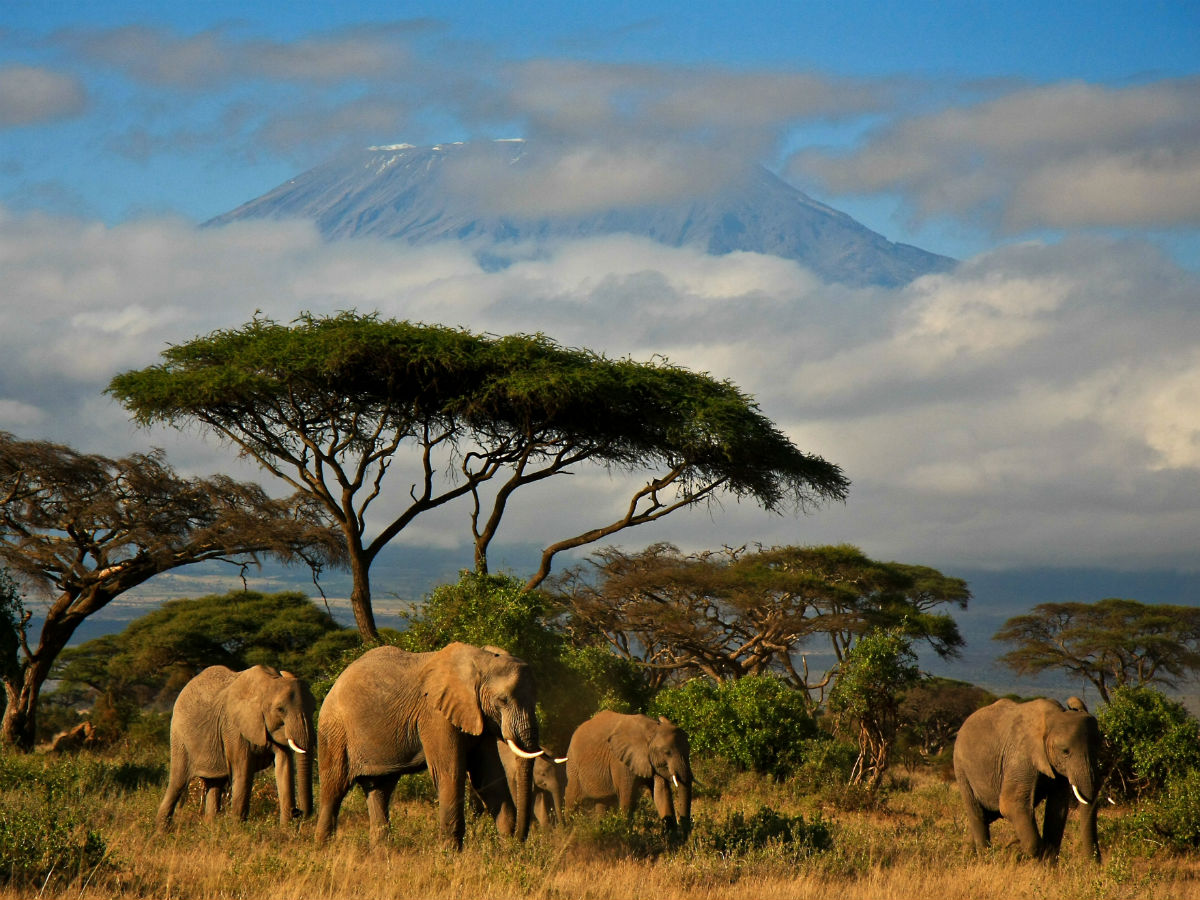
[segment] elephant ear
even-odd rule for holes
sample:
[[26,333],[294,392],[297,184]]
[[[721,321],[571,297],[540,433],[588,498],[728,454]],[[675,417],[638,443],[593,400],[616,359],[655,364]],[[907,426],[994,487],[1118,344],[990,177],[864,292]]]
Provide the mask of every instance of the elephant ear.
[[1041,774],[1052,779],[1057,777],[1049,756],[1047,745],[1052,725],[1052,717],[1055,712],[1062,713],[1062,708],[1056,703],[1047,703],[1036,701],[1030,701],[1038,704],[1028,722],[1028,752],[1030,760]]
[[224,706],[227,717],[239,734],[252,745],[261,747],[268,745],[268,735],[265,717],[264,703],[269,695],[270,684],[275,675],[274,671],[262,666],[256,666],[239,673],[226,689]]
[[649,751],[649,746],[652,735],[653,724],[646,725],[635,716],[618,724],[607,739],[614,756],[618,759],[638,777],[651,778],[654,773]]
[[475,662],[466,651],[466,645],[451,644],[434,655],[428,662],[424,682],[428,701],[459,730],[474,735],[482,734],[484,727],[483,712],[478,699],[480,672]]

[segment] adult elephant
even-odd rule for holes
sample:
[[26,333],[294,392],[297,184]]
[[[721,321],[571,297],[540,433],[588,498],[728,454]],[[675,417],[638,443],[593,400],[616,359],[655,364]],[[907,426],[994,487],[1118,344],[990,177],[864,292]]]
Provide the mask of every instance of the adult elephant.
[[[1055,700],[1041,698],[1021,703],[1004,698],[971,714],[963,723],[956,738],[953,755],[954,768],[975,845],[982,852],[990,843],[990,824],[1001,816],[1011,823],[1026,855],[1052,861],[1058,856],[1070,807],[1074,800],[1086,807],[1081,814],[1080,842],[1084,851],[1099,860],[1094,809],[1099,784],[1098,769],[1100,738],[1096,720],[1075,697],[1066,709]],[[1035,807],[1045,802],[1043,825],[1040,834],[1035,817]]]
[[299,813],[306,816],[312,812],[312,789],[313,697],[306,683],[290,673],[259,665],[240,672],[221,666],[206,667],[185,685],[174,705],[170,729],[171,766],[167,790],[157,812],[158,828],[166,828],[188,783],[195,777],[204,780],[204,817],[211,820],[220,809],[223,790],[232,781],[231,811],[244,821],[248,815],[252,776],[274,761],[281,823],[288,823],[295,814],[297,782]]
[[[505,779],[496,749],[496,739],[501,737],[520,758],[513,797],[511,832],[521,841],[528,835],[533,761],[539,755],[535,684],[529,665],[499,649],[452,643],[437,652],[410,653],[389,645],[370,650],[342,671],[322,705],[318,728],[320,795],[317,840],[324,843],[334,832],[340,807],[353,782],[360,784],[366,796],[373,844],[386,836],[390,798],[400,775],[428,767],[438,794],[441,830],[447,842],[460,849],[465,831],[464,802],[467,775],[475,785]],[[507,813],[498,807],[491,810],[501,824]]]
[[623,813],[630,815],[643,788],[650,788],[660,818],[671,827],[679,823],[690,824],[692,777],[686,733],[663,716],[656,719],[643,715],[602,711],[576,728],[568,747],[566,805],[569,810],[590,801],[595,806],[609,807],[615,802]]
[[[532,812],[533,820],[543,827],[552,827],[562,819],[567,778],[566,769],[567,757],[555,757],[548,751],[543,750],[543,754],[533,762],[533,785]],[[505,790],[510,797],[518,793],[518,777],[521,760],[504,741],[497,741],[496,750],[506,778],[504,787],[495,782],[476,788],[488,809],[493,809],[497,801],[489,803],[486,795],[489,790],[497,792],[499,803],[503,803]],[[497,824],[501,831],[506,831],[501,819],[497,817]]]

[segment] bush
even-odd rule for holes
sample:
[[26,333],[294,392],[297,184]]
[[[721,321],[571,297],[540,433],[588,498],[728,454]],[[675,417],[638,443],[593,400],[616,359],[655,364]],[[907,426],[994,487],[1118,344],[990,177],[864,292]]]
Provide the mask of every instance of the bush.
[[650,704],[650,715],[664,715],[686,731],[693,754],[702,756],[712,754],[722,757],[739,769],[784,778],[804,762],[812,740],[819,733],[802,694],[773,676],[749,676],[737,680],[718,683],[705,678],[695,678],[678,687],[661,691]]
[[778,848],[794,858],[828,850],[833,846],[832,831],[819,815],[811,822],[806,822],[802,815],[788,816],[762,805],[758,811],[749,817],[740,812],[735,812],[718,824],[703,820],[697,824],[696,839],[698,847],[728,856],[739,856],[773,847]]
[[1134,814],[1130,817],[1135,835],[1155,845],[1164,843],[1176,852],[1189,852],[1200,848],[1200,770],[1192,769],[1180,776],[1170,779],[1165,788],[1153,797],[1143,800]]
[[1111,766],[1110,790],[1126,797],[1138,797],[1159,792],[1191,770],[1200,768],[1200,722],[1180,703],[1169,699],[1154,688],[1144,687],[1119,687],[1112,692],[1108,703],[1098,711],[1097,718]]
[[84,817],[88,805],[82,801],[88,796],[115,787],[133,790],[142,785],[144,774],[129,764],[107,764],[92,760],[71,759],[52,763],[35,757],[0,756],[0,882],[19,889],[35,888],[44,892],[50,884],[60,888],[79,878],[86,878],[104,863],[109,851],[101,835],[89,827]]

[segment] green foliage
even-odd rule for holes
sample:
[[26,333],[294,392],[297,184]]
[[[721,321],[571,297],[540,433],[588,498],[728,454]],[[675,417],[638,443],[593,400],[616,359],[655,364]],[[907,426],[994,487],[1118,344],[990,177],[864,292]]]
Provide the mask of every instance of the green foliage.
[[7,568],[0,567],[0,678],[14,678],[20,670],[20,649],[25,627],[25,612],[21,595]]
[[408,616],[407,628],[396,643],[404,649],[416,652],[439,649],[452,641],[499,647],[529,663],[537,680],[542,743],[564,754],[572,732],[600,707],[629,711],[642,699],[642,683],[631,666],[596,646],[572,646],[555,621],[560,612],[544,592],[526,590],[522,582],[510,575],[482,574],[464,570],[456,584],[440,586],[430,593],[420,607]]
[[838,679],[829,697],[828,709],[835,719],[845,723],[873,719],[897,708],[901,692],[915,685],[920,677],[916,654],[912,651],[910,639],[899,630],[885,631],[880,630],[865,635],[853,645],[842,662]]
[[1110,790],[1133,798],[1159,792],[1180,779],[1189,770],[1200,769],[1200,722],[1182,705],[1150,687],[1121,687],[1113,690],[1109,701],[1095,714],[1111,761]]
[[32,890],[45,891],[49,885],[59,889],[90,876],[109,862],[109,847],[88,817],[93,797],[136,792],[150,786],[157,787],[165,777],[165,764],[147,764],[132,760],[104,760],[85,755],[55,759],[49,757],[0,753],[0,881],[21,892]]
[[781,679],[763,675],[718,683],[706,678],[695,678],[678,687],[660,691],[650,705],[649,714],[665,716],[687,732],[692,753],[699,755],[713,754],[724,758],[738,768],[783,778],[803,762],[808,741],[816,737],[817,727],[807,708],[804,695],[788,686]]
[[[130,623],[121,633],[95,639],[62,652],[54,675],[68,687],[82,683],[110,697],[127,699],[134,708],[156,701],[166,705],[191,677],[208,665],[225,665],[237,671],[258,664],[284,669],[311,681],[320,676],[343,651],[360,643],[356,631],[340,627],[330,614],[296,591],[271,594],[240,592],[166,601],[162,606]],[[123,718],[130,718],[131,709],[124,711]]]
[[761,805],[756,812],[748,817],[741,812],[734,812],[720,822],[698,820],[695,832],[698,847],[726,856],[743,856],[754,852],[772,849],[785,853],[792,858],[802,858],[817,852],[827,851],[833,847],[833,836],[829,826],[818,814],[810,823],[801,815],[790,816]]
[[1132,831],[1151,844],[1165,844],[1177,852],[1191,852],[1200,849],[1200,769],[1191,768],[1170,778],[1162,789],[1151,799],[1144,800],[1131,817]]

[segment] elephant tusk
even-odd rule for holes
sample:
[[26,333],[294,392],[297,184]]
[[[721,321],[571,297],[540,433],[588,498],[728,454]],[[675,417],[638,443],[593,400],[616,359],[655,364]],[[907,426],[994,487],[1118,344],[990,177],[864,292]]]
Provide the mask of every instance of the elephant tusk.
[[534,759],[546,753],[544,749],[534,753],[527,752],[518,747],[512,739],[505,739],[508,745],[514,754],[523,759]]
[[565,757],[558,757],[554,758],[554,762],[559,764],[563,764],[568,761],[568,757],[564,756]]
[[676,787],[680,786],[679,785],[677,778],[673,773],[671,777],[672,781],[672,784]]
[[294,751],[301,754],[306,754],[307,752],[296,744],[290,737],[287,742],[290,748]]
[[1086,805],[1090,805],[1089,801],[1085,800],[1081,794],[1076,786],[1072,782],[1071,787],[1073,792],[1075,796],[1081,804]]

